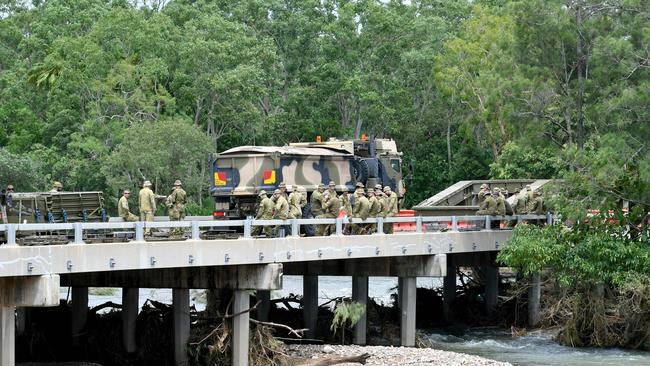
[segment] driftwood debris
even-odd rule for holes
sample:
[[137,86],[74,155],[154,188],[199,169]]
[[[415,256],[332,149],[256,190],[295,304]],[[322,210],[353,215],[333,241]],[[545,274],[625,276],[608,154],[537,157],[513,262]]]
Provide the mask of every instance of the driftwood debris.
[[355,356],[328,356],[316,359],[293,359],[290,366],[329,366],[348,363],[357,363],[365,365],[367,360],[371,355],[367,353]]

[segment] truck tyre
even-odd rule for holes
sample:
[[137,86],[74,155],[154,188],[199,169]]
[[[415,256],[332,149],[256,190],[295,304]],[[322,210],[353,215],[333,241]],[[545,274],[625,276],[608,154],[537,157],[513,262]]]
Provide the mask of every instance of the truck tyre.
[[369,176],[369,168],[367,162],[357,157],[352,161],[352,166],[354,170],[354,175],[356,182],[361,182],[365,184]]

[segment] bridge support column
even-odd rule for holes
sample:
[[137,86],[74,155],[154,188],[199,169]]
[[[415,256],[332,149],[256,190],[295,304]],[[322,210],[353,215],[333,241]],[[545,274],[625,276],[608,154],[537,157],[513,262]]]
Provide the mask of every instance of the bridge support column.
[[0,344],[0,366],[15,366],[15,311],[16,307],[12,305],[0,305],[0,329],[1,333]]
[[127,353],[132,353],[136,351],[136,321],[138,313],[139,297],[139,288],[122,288],[122,310],[123,344],[124,348]]
[[534,273],[531,277],[531,286],[528,291],[528,325],[534,327],[539,323],[540,319],[540,310],[541,288],[541,278],[540,273]]
[[354,327],[353,342],[358,345],[366,345],[367,327],[367,314],[368,292],[368,276],[354,276],[352,280],[352,300],[360,304],[364,307],[364,313]]
[[72,287],[72,321],[71,327],[72,339],[74,345],[80,345],[81,338],[87,322],[88,310],[88,287]]
[[186,349],[189,338],[190,330],[189,299],[189,289],[172,289],[173,313],[173,332],[175,365],[180,366],[184,366],[188,365],[188,361]]
[[314,275],[305,275],[303,278],[303,315],[305,326],[308,330],[306,333],[306,338],[315,338],[318,315],[318,276]]
[[447,262],[446,266],[447,268],[446,275],[443,281],[443,308],[444,318],[448,323],[451,319],[451,305],[455,299],[457,282],[456,281],[456,269],[451,255],[447,255]]
[[256,293],[257,300],[260,302],[257,308],[257,316],[258,320],[263,321],[269,321],[270,305],[270,300],[271,294],[270,290],[257,290]]
[[401,320],[401,345],[410,347],[415,346],[416,324],[416,277],[400,277],[398,282],[401,298],[400,302]]
[[497,306],[498,298],[498,292],[499,272],[497,267],[491,263],[484,267],[484,272],[486,277],[485,294],[486,309],[489,314],[493,313]]
[[235,290],[234,295],[233,310],[233,314],[240,314],[233,317],[232,351],[232,366],[248,366],[249,342],[249,336],[250,330],[249,326],[250,316],[249,310],[250,306],[250,296],[248,290]]
[[25,307],[20,307],[16,308],[16,332],[18,336],[24,335],[26,328],[28,315],[27,314],[29,310]]

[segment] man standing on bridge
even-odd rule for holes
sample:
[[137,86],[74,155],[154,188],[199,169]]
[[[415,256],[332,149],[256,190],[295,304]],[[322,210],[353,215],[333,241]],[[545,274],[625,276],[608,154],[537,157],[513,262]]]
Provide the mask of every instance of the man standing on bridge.
[[290,211],[290,215],[294,218],[302,218],[302,206],[303,199],[306,204],[306,199],[302,197],[304,196],[298,191],[298,187],[291,186],[286,189],[290,192],[288,200],[289,204]]
[[[375,194],[375,191],[369,187],[368,189],[369,213],[369,217],[373,218],[377,218],[381,211],[381,204]],[[367,225],[368,229],[368,233],[372,233],[376,232],[377,223]]]
[[315,217],[322,214],[323,212],[322,208],[323,200],[324,185],[320,182],[318,186],[317,185],[317,190],[312,193],[310,201],[312,215]]
[[[328,219],[337,218],[338,216],[341,205],[338,197],[334,196],[328,191],[323,193],[323,207],[324,213],[318,216],[317,218],[322,219]],[[335,230],[335,225],[329,224],[319,224],[317,232],[317,236],[324,236],[328,234],[328,228],[330,233]]]
[[[156,205],[155,196],[153,192],[150,187],[152,186],[151,182],[147,179],[143,184],[143,188],[139,192],[139,201],[140,221],[154,221],[154,216],[156,209]],[[151,228],[146,226],[145,231],[145,235],[151,235]]]
[[[388,212],[387,217],[395,217],[398,212],[398,198],[396,193],[392,191],[391,186],[384,186],[383,190],[385,194],[388,207]],[[385,224],[384,232],[388,234],[392,234],[394,232],[393,223]]]
[[[261,190],[258,195],[261,201],[260,200],[259,206],[255,220],[272,220],[273,216],[274,203],[267,195],[265,190]],[[272,230],[271,226],[255,226],[252,231],[251,235],[255,236],[259,235],[263,228],[264,233],[267,238],[272,237]]]
[[[365,196],[365,193],[363,189],[357,189],[355,192],[355,198],[356,202],[353,211],[353,218],[359,218],[364,220],[368,218],[370,205],[368,200]],[[363,224],[352,224],[352,231],[354,235],[360,235],[365,233],[365,229]]]
[[336,185],[334,181],[330,181],[328,187],[328,192],[329,192],[331,197],[338,197],[336,190]]
[[[274,214],[273,219],[280,220],[285,220],[289,219],[289,205],[285,197],[280,189],[275,189],[272,199],[274,203]],[[290,228],[287,224],[286,226],[279,225],[275,227],[276,232],[278,235],[281,228],[285,230],[285,236]]]
[[124,190],[123,195],[118,202],[118,215],[125,221],[129,222],[133,222],[138,221],[138,217],[130,212],[129,206],[128,199],[130,195],[130,190]]

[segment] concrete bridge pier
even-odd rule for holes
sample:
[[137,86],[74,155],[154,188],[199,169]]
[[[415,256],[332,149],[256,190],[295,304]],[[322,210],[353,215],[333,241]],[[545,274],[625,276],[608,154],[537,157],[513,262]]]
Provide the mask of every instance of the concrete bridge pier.
[[186,349],[190,333],[190,314],[189,293],[189,289],[185,288],[174,288],[172,291],[173,313],[173,340],[175,365],[180,366],[184,366],[188,365],[188,361]]
[[132,353],[137,350],[136,339],[136,323],[139,307],[139,288],[122,288],[122,310],[121,314],[122,318],[123,344],[124,348],[127,353]]
[[495,310],[497,306],[498,300],[498,291],[499,273],[499,269],[492,263],[490,263],[484,267],[484,272],[486,277],[485,294],[486,309],[489,314],[492,314]]
[[269,290],[257,290],[256,293],[257,300],[260,302],[257,308],[257,319],[261,321],[268,321],[270,312],[270,302],[271,294]]
[[316,334],[316,329],[318,317],[318,275],[305,275],[303,278],[303,315],[305,326],[308,330],[306,333],[306,338],[315,338]]
[[0,278],[0,366],[15,366],[16,307],[33,307],[42,307],[57,306],[59,303],[59,298],[60,280],[58,275],[44,275],[40,276],[18,277],[10,277]]
[[364,307],[364,313],[354,327],[353,342],[357,345],[366,345],[367,329],[367,314],[368,292],[368,276],[354,276],[352,280],[352,300],[360,304]]
[[411,347],[415,346],[416,325],[416,277],[400,277],[398,281],[401,318],[401,345]]
[[455,299],[456,293],[457,280],[456,275],[456,268],[453,261],[453,256],[447,254],[447,270],[446,275],[443,280],[443,313],[445,321],[449,322],[451,319],[451,305]]
[[72,287],[72,302],[71,325],[72,341],[74,346],[79,346],[81,343],[81,339],[87,322],[88,310],[88,289],[87,285],[82,287]]
[[536,326],[540,320],[540,310],[541,288],[541,277],[540,273],[534,273],[531,277],[531,286],[528,291],[528,325],[532,327]]

